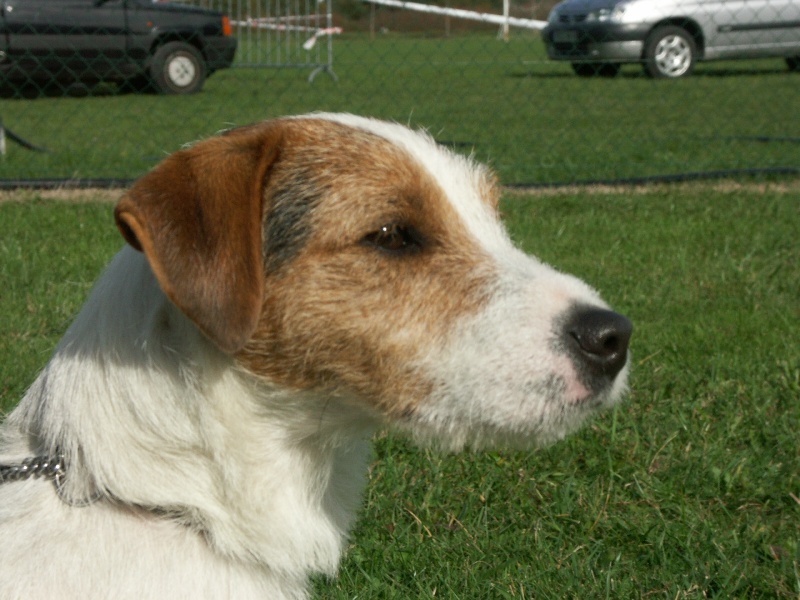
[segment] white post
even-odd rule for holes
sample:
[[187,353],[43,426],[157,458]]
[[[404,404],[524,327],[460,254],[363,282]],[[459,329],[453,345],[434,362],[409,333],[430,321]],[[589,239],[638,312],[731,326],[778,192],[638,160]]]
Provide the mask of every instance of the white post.
[[504,41],[508,42],[509,38],[509,22],[510,4],[510,0],[503,0],[503,12],[504,22],[502,26],[502,36]]

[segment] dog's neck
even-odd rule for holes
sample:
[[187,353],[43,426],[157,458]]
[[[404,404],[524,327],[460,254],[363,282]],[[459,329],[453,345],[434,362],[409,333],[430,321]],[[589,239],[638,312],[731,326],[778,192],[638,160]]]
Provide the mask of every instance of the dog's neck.
[[334,573],[347,534],[359,505],[369,454],[369,438],[376,424],[373,418],[348,404],[346,399],[279,389],[243,371],[209,342],[160,292],[142,256],[127,248],[112,263],[49,363],[11,419],[19,431],[33,433],[40,446],[31,452],[63,451],[70,466],[61,493],[77,502],[98,491],[118,504],[149,508],[172,515],[205,536],[217,552],[254,563],[291,578],[304,578],[310,572]]

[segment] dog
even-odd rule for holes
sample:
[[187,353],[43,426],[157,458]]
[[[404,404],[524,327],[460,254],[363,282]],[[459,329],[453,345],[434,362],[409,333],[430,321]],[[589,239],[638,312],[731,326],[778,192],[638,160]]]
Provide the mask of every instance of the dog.
[[115,221],[127,243],[109,265],[50,360],[2,427],[0,502],[0,599],[306,599],[308,579],[314,573],[334,575],[359,507],[373,432],[388,425],[444,450],[545,444],[558,440],[625,395],[632,323],[609,308],[592,288],[522,252],[512,244],[498,217],[499,186],[489,169],[440,147],[426,134],[395,124],[344,114],[315,114],[281,118],[228,131],[173,153],[133,185],[115,207]]

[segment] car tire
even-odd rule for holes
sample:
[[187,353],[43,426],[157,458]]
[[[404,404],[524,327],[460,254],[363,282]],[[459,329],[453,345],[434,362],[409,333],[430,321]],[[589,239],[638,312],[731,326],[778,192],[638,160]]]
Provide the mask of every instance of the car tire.
[[151,80],[157,92],[164,94],[192,94],[201,90],[206,78],[206,65],[200,52],[192,45],[182,42],[169,42],[159,47],[153,55],[150,70]]
[[796,72],[800,72],[800,56],[786,57],[786,64],[790,71]]
[[646,74],[653,78],[677,79],[691,74],[695,66],[697,53],[697,46],[693,37],[684,29],[674,26],[664,26],[656,29],[649,35],[645,43],[644,52],[644,69]]
[[593,77],[597,76],[609,78],[613,78],[619,73],[620,65],[615,63],[589,62],[571,63],[572,68],[576,75],[583,77]]

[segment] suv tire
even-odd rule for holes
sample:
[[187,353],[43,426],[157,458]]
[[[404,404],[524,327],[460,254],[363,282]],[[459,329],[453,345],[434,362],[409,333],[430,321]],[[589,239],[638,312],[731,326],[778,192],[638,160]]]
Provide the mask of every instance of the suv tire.
[[205,63],[202,56],[198,50],[190,44],[182,42],[169,42],[159,47],[153,56],[150,68],[151,79],[156,90],[163,94],[192,94],[201,90],[207,75]]
[[684,29],[674,26],[663,26],[655,29],[647,38],[644,49],[644,70],[647,75],[654,78],[663,78],[674,79],[687,76],[693,71],[696,61],[697,47],[693,37]]
[[800,55],[798,56],[786,57],[786,64],[790,71],[796,72],[800,72]]

